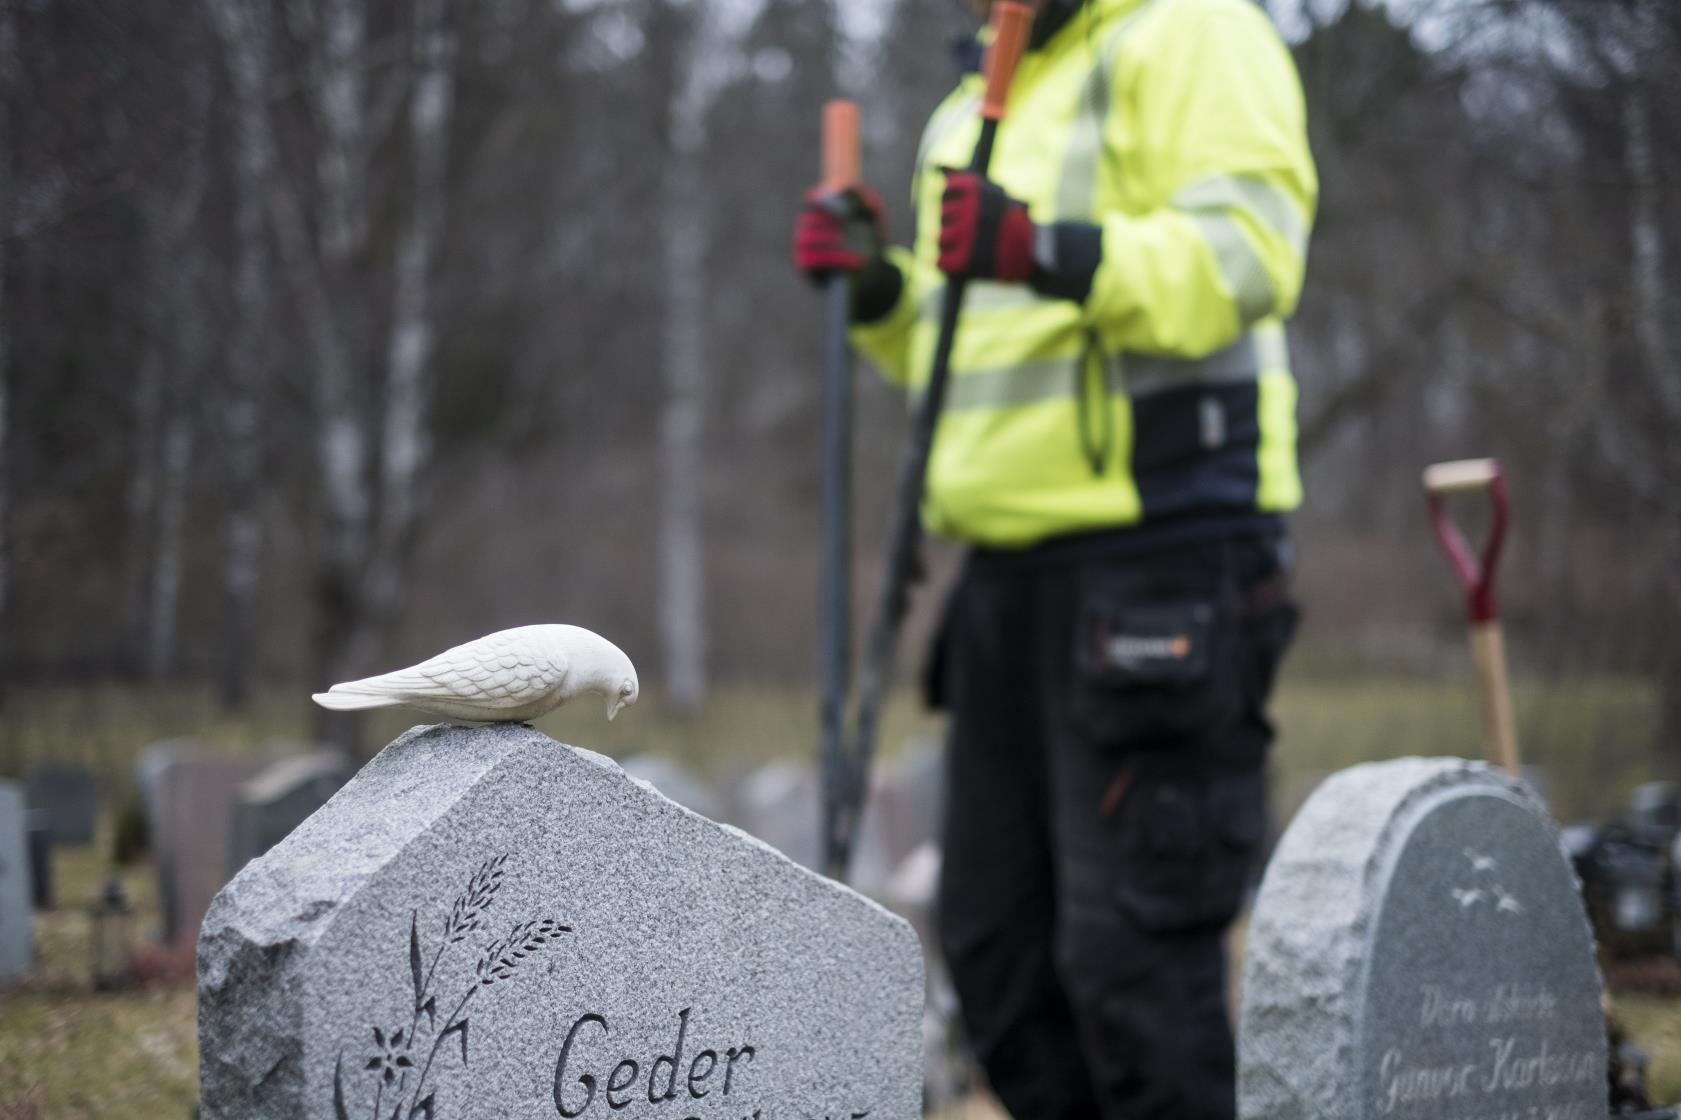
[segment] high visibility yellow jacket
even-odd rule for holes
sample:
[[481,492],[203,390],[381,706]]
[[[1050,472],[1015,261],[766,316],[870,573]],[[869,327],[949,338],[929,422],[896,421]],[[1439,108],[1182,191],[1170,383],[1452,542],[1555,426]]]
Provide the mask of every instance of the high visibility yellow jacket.
[[[1282,325],[1298,301],[1318,185],[1306,138],[1303,99],[1293,61],[1264,14],[1248,0],[1089,0],[1049,41],[1025,56],[1014,79],[989,174],[1041,224],[1081,220],[1101,227],[1101,260],[1084,303],[1041,296],[1027,286],[974,281],[968,288],[928,474],[923,516],[930,532],[990,547],[1026,546],[1062,534],[1145,524],[1190,515],[1289,510],[1302,497],[1295,457],[1295,392]],[[918,230],[913,250],[888,250],[905,279],[898,300],[883,316],[853,328],[853,341],[887,377],[915,391],[929,377],[943,277],[935,268],[943,167],[967,167],[979,129],[980,77],[971,74],[938,108],[925,128],[913,190]]]

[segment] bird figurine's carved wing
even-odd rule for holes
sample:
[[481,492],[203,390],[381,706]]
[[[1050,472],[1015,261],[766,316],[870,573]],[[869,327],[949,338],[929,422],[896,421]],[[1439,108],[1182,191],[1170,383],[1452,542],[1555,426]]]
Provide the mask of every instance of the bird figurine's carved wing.
[[489,704],[519,707],[564,684],[568,666],[564,652],[519,639],[517,632],[505,631],[466,645],[454,647],[412,667],[377,676],[334,686],[331,692],[361,692],[408,700],[439,699],[475,699]]
[[315,701],[328,709],[345,710],[400,706],[413,708],[451,720],[486,722],[533,720],[581,692],[593,692],[607,699],[609,719],[624,705],[635,702],[639,689],[633,665],[618,647],[586,629],[565,625],[532,625],[501,631],[452,648],[412,667],[332,686],[327,692],[314,694]]

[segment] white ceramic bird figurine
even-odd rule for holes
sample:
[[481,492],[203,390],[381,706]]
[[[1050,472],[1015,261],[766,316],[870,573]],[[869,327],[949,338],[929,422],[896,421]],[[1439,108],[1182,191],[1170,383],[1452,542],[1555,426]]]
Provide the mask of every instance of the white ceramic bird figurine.
[[336,711],[405,706],[448,720],[467,722],[522,722],[542,716],[580,693],[593,692],[606,698],[608,719],[638,698],[639,684],[633,664],[617,646],[589,630],[569,625],[529,625],[500,631],[450,649],[415,666],[372,677],[333,685],[327,692],[312,695],[317,704]]

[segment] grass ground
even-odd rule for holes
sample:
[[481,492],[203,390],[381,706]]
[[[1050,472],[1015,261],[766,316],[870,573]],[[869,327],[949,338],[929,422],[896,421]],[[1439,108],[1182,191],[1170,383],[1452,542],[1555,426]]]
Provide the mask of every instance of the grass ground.
[[[89,905],[106,873],[109,828],[98,846],[54,853],[58,909],[37,919],[38,969],[26,984],[0,993],[0,1120],[142,1117],[170,1120],[189,1115],[196,1095],[196,1039],[191,981],[161,981],[121,994],[95,994],[88,989]],[[235,751],[254,751],[267,741],[303,741],[308,711],[294,696],[264,695],[248,717],[224,718],[203,692],[139,692],[113,687],[25,692],[11,697],[0,725],[0,775],[16,775],[41,758],[71,759],[94,769],[117,802],[131,795],[134,759],[140,747],[155,740],[189,736]],[[1319,777],[1353,763],[1411,754],[1474,754],[1477,742],[1476,697],[1469,687],[1426,680],[1286,681],[1275,707],[1282,735],[1275,757],[1274,792],[1280,819],[1294,809]],[[1585,680],[1564,687],[1520,688],[1516,697],[1525,758],[1543,768],[1557,816],[1566,821],[1601,816],[1622,805],[1631,786],[1659,775],[1647,745],[1655,738],[1656,702],[1640,682]],[[815,740],[816,704],[808,694],[735,691],[722,694],[697,719],[680,720],[651,700],[609,725],[593,710],[562,710],[540,724],[555,737],[619,756],[645,749],[669,755],[720,781],[772,756],[810,756]],[[1681,999],[1614,992],[1616,1007],[1652,1058],[1651,1087],[1659,1100],[1681,1101]],[[892,707],[882,739],[889,749],[913,736],[937,734],[940,726],[904,698]],[[156,924],[151,870],[139,864],[120,872],[144,939]],[[369,741],[384,742],[408,726],[401,714],[371,724]],[[987,1120],[997,1114],[983,1100],[963,1107],[962,1120]]]

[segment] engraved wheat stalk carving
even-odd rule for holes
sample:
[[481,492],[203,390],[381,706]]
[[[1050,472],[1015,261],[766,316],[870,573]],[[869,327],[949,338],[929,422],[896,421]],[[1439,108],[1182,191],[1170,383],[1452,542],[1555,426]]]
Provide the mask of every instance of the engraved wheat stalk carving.
[[[378,1051],[367,1060],[363,1070],[377,1074],[370,1120],[435,1120],[436,1090],[426,1091],[433,1065],[446,1039],[459,1037],[462,1065],[467,1065],[470,1020],[464,1011],[478,991],[511,980],[523,962],[573,929],[550,917],[515,922],[505,937],[489,941],[478,956],[473,979],[438,1029],[438,999],[433,985],[445,950],[488,928],[484,917],[504,882],[509,852],[488,858],[476,869],[462,893],[456,897],[443,924],[440,940],[427,965],[421,944],[418,909],[411,911],[408,954],[414,995],[410,1027],[387,1032],[378,1027],[371,1028]],[[408,1091],[407,1080],[417,1064],[413,1056],[423,1015],[432,1038],[413,1091]],[[334,1120],[350,1120],[343,1082],[343,1055],[341,1051],[334,1073]],[[385,1112],[387,1090],[391,1091],[391,1112]]]

